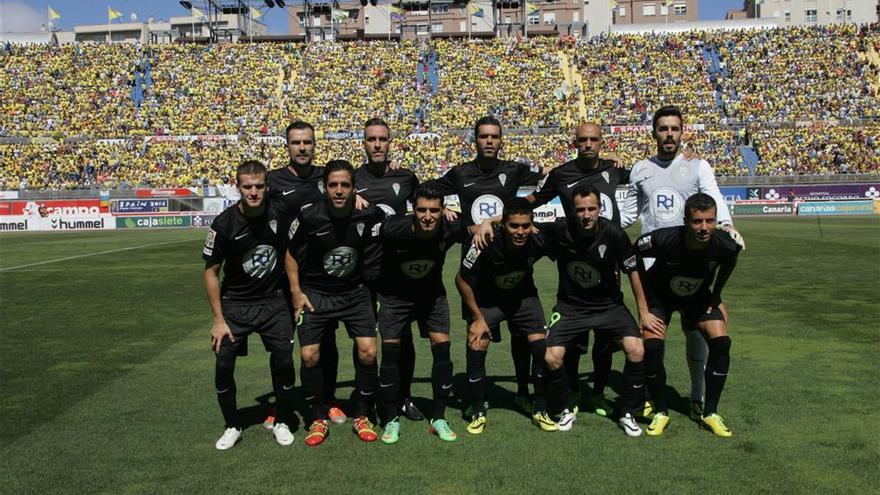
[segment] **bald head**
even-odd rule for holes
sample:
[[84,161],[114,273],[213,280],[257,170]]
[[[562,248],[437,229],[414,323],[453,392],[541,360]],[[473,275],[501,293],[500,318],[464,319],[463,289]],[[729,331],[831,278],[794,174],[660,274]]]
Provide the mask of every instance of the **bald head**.
[[601,129],[596,123],[587,122],[578,126],[575,132],[575,145],[578,151],[578,158],[592,167],[596,167],[604,142]]

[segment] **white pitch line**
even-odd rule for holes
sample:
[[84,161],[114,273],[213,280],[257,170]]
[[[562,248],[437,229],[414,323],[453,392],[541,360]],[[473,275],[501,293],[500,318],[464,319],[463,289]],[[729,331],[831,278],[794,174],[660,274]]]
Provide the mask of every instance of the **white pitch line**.
[[141,249],[151,247],[189,242],[193,242],[199,239],[190,239],[186,240],[182,240],[162,242],[129,247],[110,250],[94,253],[78,255],[32,263],[9,267],[0,268],[0,272],[2,272],[31,267],[73,260],[102,255]]

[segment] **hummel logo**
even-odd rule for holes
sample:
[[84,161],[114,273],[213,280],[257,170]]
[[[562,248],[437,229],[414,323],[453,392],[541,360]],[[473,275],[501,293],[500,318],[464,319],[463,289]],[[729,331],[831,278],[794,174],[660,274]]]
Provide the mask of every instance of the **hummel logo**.
[[448,385],[443,385],[440,387],[444,390],[450,390],[448,389],[452,388],[453,384],[446,384]]
[[566,185],[566,187],[570,189],[571,188],[576,185],[584,179],[579,179],[579,180],[572,183]]
[[315,235],[318,236],[323,236],[329,234],[330,232],[328,229],[327,231],[319,232]]
[[483,378],[470,379],[469,377],[469,382],[471,383],[475,383],[481,381],[482,379]]
[[477,182],[470,182],[472,183],[467,183],[462,186],[465,188],[467,188],[475,184]]
[[246,233],[234,237],[234,240],[240,240],[250,234],[246,232]]
[[361,189],[356,189],[356,193],[359,194],[364,191],[368,190],[368,188],[363,188]]
[[291,193],[295,192],[295,189],[287,191],[282,191],[282,195],[285,196]]

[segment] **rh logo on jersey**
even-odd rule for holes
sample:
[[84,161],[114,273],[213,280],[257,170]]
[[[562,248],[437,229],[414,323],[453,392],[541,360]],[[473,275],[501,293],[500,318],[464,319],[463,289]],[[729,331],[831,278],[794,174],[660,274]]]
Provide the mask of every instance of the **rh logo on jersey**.
[[475,224],[478,224],[485,220],[499,215],[502,213],[503,205],[502,201],[497,196],[489,194],[485,194],[478,197],[472,205],[471,216]]
[[591,265],[585,262],[579,261],[569,263],[566,267],[566,271],[570,279],[583,289],[589,289],[598,285],[601,281],[601,275],[599,271]]
[[243,270],[250,276],[256,278],[262,278],[269,273],[275,268],[277,261],[277,254],[275,248],[269,245],[258,245],[243,256]]
[[667,222],[680,219],[682,215],[683,201],[678,192],[672,188],[668,187],[663,187],[656,190],[651,197],[650,209],[656,219],[662,222]]
[[689,296],[697,292],[703,282],[703,279],[690,277],[679,276],[675,276],[670,279],[670,288],[675,295],[682,297]]
[[408,277],[414,279],[421,279],[427,276],[433,268],[436,263],[432,260],[412,260],[401,263],[400,267],[403,273]]
[[526,272],[524,271],[515,271],[501,275],[495,277],[494,281],[497,287],[503,290],[511,290],[520,284]]
[[341,246],[329,251],[324,258],[324,269],[329,275],[337,277],[344,277],[349,275],[354,271],[357,264],[358,258],[356,250],[351,247],[345,246]]

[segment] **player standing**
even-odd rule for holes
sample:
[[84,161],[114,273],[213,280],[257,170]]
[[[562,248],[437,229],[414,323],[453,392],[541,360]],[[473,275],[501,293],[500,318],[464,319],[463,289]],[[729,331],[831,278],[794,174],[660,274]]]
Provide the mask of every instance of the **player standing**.
[[[259,333],[265,348],[270,354],[270,369],[278,404],[277,417],[272,428],[275,439],[280,445],[289,445],[295,440],[287,424],[293,413],[292,402],[295,374],[292,356],[293,344],[293,326],[283,291],[283,269],[278,257],[287,244],[287,231],[282,228],[287,222],[283,203],[266,198],[267,170],[259,161],[244,161],[236,170],[236,183],[241,199],[223,212],[213,221],[203,249],[206,264],[204,279],[213,317],[211,336],[212,347],[216,355],[215,382],[218,400],[226,425],[224,433],[216,443],[217,450],[228,450],[241,439],[242,427],[237,410],[234,374],[236,358],[247,353],[247,337],[254,332]],[[221,265],[224,273],[222,284],[219,276]]]
[[[652,120],[652,134],[656,143],[657,154],[649,159],[635,163],[630,174],[630,184],[621,214],[621,227],[626,228],[638,219],[641,224],[641,233],[645,234],[660,228],[682,225],[684,200],[699,191],[708,194],[716,201],[718,222],[742,245],[742,239],[733,227],[730,214],[718,187],[712,167],[704,160],[684,157],[680,152],[684,122],[682,113],[677,107],[666,106],[656,111]],[[703,378],[708,350],[705,340],[699,333],[684,329],[687,343],[687,361],[691,378],[691,416],[696,420],[702,415],[704,384]]]

